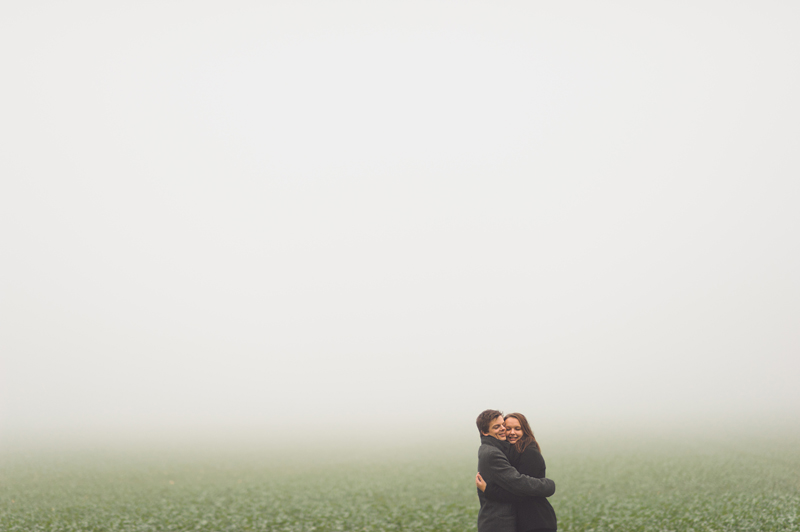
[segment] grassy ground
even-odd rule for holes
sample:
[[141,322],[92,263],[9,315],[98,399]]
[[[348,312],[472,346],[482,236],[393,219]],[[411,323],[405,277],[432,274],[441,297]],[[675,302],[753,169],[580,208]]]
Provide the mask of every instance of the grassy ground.
[[[475,448],[427,450],[384,450],[378,453],[312,455],[301,450],[230,453],[160,453],[153,451],[43,453],[5,452],[0,463],[0,531],[83,531],[252,530],[321,532],[351,530],[475,531],[478,503],[472,481],[476,463]],[[552,499],[561,531],[651,531],[800,530],[800,448],[795,441],[748,443],[711,442],[676,445],[588,443],[544,449],[550,477],[557,481],[558,491]]]

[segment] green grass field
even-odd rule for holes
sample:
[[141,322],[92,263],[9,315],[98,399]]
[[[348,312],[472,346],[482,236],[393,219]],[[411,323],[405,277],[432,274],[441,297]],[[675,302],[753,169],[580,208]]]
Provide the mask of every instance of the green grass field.
[[[478,438],[474,445],[451,448],[439,443],[435,449],[374,449],[360,453],[347,452],[310,453],[299,450],[230,452],[123,451],[87,452],[4,452],[0,468],[0,531],[168,531],[379,531],[384,530],[475,531],[478,502],[473,483]],[[552,500],[562,531],[707,531],[748,530],[781,531],[800,530],[800,446],[795,438],[758,443],[712,441],[669,445],[662,443],[573,443],[544,448],[549,475],[559,486]]]

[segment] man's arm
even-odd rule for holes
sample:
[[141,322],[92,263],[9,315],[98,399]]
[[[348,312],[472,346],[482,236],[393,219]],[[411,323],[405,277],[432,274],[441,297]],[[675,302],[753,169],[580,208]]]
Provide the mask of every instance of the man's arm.
[[512,493],[496,484],[492,483],[493,484],[488,484],[484,492],[486,499],[499,502],[514,503],[521,503],[530,500],[530,497],[518,495]]
[[555,493],[555,484],[552,480],[545,478],[541,479],[522,475],[511,465],[506,457],[500,450],[497,449],[485,454],[479,462],[480,473],[488,483],[495,483],[515,495],[549,497]]

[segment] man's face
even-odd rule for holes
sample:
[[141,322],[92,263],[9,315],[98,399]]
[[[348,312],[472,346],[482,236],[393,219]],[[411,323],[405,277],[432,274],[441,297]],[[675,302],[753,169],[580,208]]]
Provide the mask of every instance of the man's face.
[[504,425],[504,420],[502,416],[498,416],[491,421],[488,432],[483,434],[486,435],[491,436],[499,440],[506,440],[506,429]]

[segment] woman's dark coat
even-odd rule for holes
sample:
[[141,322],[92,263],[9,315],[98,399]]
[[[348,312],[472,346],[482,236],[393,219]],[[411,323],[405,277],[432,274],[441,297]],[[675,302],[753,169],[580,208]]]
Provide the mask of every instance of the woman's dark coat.
[[[502,502],[513,502],[516,509],[517,515],[516,532],[528,532],[542,529],[555,530],[557,525],[555,512],[546,497],[527,497],[515,495],[496,484],[488,484],[484,494],[487,499]],[[521,474],[537,478],[545,478],[545,460],[532,442],[521,454],[517,453],[515,447],[511,446],[509,461]]]

